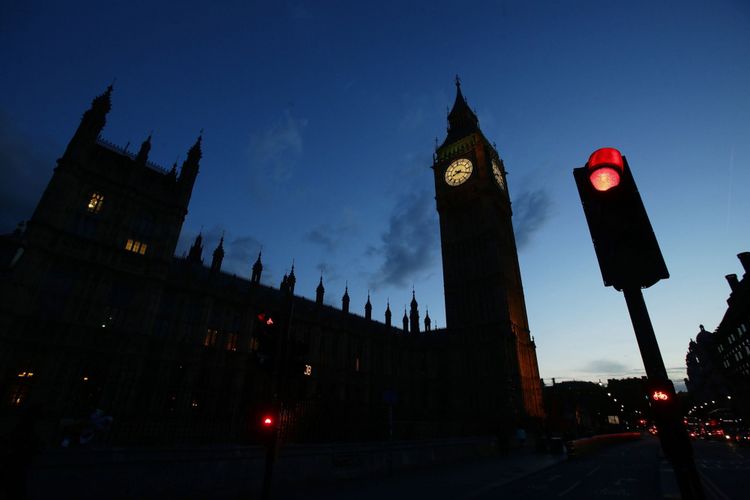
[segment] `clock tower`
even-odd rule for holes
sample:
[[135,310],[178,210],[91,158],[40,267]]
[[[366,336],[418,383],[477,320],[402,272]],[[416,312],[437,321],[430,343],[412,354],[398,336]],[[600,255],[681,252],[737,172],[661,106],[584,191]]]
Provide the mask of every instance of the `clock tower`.
[[498,382],[516,411],[539,417],[543,415],[540,384],[534,343],[530,336],[512,220],[511,202],[508,192],[504,164],[497,151],[480,130],[478,118],[468,105],[457,77],[455,102],[448,116],[447,138],[435,151],[433,167],[440,228],[447,327],[482,349],[496,346],[493,364],[498,368]]

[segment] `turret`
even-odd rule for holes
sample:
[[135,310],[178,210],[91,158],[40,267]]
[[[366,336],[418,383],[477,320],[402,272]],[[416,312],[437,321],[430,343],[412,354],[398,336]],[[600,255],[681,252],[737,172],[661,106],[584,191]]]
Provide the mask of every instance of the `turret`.
[[365,319],[370,320],[372,319],[372,306],[370,300],[370,295],[368,290],[368,292],[367,301],[365,305]]
[[183,206],[187,207],[189,203],[195,181],[198,175],[200,159],[202,158],[202,151],[201,147],[202,139],[202,132],[188,152],[187,158],[183,163],[178,180],[182,195]]
[[412,300],[411,301],[409,318],[410,316],[410,331],[413,333],[419,333],[420,331],[419,319],[418,304],[415,298],[415,291],[413,290]]
[[187,259],[189,263],[196,265],[200,265],[203,263],[202,256],[202,249],[203,251],[202,242],[202,235],[203,234],[199,233],[189,251]]
[[392,314],[389,305],[389,300],[387,303],[387,307],[385,313],[385,323],[387,327],[391,327],[392,325]]
[[135,161],[138,165],[145,166],[148,160],[148,156],[151,148],[151,133],[147,138],[142,144],[136,156]]
[[211,273],[217,273],[220,271],[222,263],[225,253],[223,247],[223,243],[224,237],[222,236],[219,243],[213,253],[212,261],[211,266]]
[[316,289],[316,305],[321,306],[323,305],[324,296],[325,290],[323,284],[322,278],[322,274],[321,273],[319,284]]
[[253,284],[258,284],[260,283],[263,266],[261,260],[261,252],[260,250],[258,256],[252,267],[251,282]]
[[431,331],[431,320],[429,316],[429,312],[430,311],[426,310],[426,315],[424,320],[425,330],[427,332]]
[[345,314],[349,312],[350,298],[348,294],[348,283],[345,288],[345,292],[342,298],[342,310]]
[[111,108],[111,95],[113,88],[111,84],[103,94],[96,97],[92,102],[91,106],[84,114],[77,130],[69,143],[62,158],[74,158],[78,159],[89,152],[96,142],[106,123],[106,117]]
[[409,329],[409,319],[407,315],[406,308],[404,308],[404,315],[402,319],[403,334],[404,333],[408,333]]
[[293,296],[296,283],[296,277],[294,273],[294,264],[292,264],[291,270],[287,280],[288,291]]

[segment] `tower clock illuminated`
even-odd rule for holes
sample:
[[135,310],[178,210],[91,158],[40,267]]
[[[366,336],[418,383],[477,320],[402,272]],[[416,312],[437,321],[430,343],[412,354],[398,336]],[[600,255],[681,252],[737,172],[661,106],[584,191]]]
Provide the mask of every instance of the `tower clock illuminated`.
[[458,159],[449,165],[446,171],[445,176],[446,183],[451,186],[457,186],[465,182],[470,176],[473,170],[473,166],[470,160],[466,159]]

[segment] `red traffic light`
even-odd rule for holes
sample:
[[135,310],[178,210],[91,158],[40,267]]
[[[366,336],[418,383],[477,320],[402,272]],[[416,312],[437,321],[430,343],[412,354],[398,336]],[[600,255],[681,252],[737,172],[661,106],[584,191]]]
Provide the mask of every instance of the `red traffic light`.
[[652,399],[655,401],[667,401],[671,398],[667,392],[659,390],[657,390],[652,393]]
[[258,320],[262,323],[265,323],[266,325],[271,326],[274,324],[272,317],[268,316],[267,317],[265,313],[261,313],[257,315]]
[[590,173],[589,178],[592,185],[598,191],[606,191],[616,186],[620,183],[621,175],[623,168],[623,161],[621,153],[616,148],[600,148],[591,154],[587,165]]
[[262,421],[263,425],[263,426],[267,428],[272,426],[274,422],[272,417],[270,416],[265,416]]

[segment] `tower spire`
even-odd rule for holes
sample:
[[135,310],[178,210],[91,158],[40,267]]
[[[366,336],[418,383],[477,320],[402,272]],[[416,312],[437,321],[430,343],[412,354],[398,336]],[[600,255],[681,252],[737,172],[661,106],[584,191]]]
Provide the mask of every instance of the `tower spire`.
[[385,313],[385,323],[387,327],[391,327],[392,323],[392,314],[390,309],[389,298],[387,301],[387,307]]
[[202,264],[202,253],[203,249],[202,244],[202,230],[197,236],[194,242],[189,251],[188,255],[187,260],[193,264]]
[[111,83],[102,94],[94,98],[89,109],[84,113],[78,128],[67,147],[63,157],[68,157],[72,154],[80,155],[86,153],[94,145],[106,123],[106,117],[111,109],[111,95],[113,90],[113,86]]
[[348,292],[348,283],[347,281],[345,288],[345,292],[342,298],[342,310],[345,314],[349,312],[350,298]]
[[370,300],[370,293],[368,289],[367,300],[367,301],[365,305],[365,319],[370,320],[372,319],[372,306]]
[[287,279],[287,285],[289,289],[289,293],[292,294],[294,293],[294,289],[296,284],[296,278],[294,272],[294,260],[293,260],[290,273]]
[[189,149],[186,160],[183,163],[178,180],[183,189],[183,200],[186,207],[189,202],[194,184],[199,171],[199,164],[202,157],[202,129],[194,145]]
[[460,79],[457,74],[456,79],[456,97],[452,108],[448,115],[448,135],[443,144],[449,144],[479,130],[479,121],[475,113],[469,106],[461,90],[461,84]]
[[145,165],[147,162],[149,153],[151,149],[151,145],[152,133],[150,133],[146,139],[142,144],[139,150],[135,159],[135,162],[141,165]]
[[260,282],[263,267],[261,259],[262,250],[259,250],[258,256],[255,262],[252,267],[251,283],[255,284],[259,284]]
[[211,268],[211,273],[217,273],[220,271],[223,260],[225,253],[223,247],[224,235],[223,232],[218,244],[213,253]]
[[325,289],[323,285],[323,277],[321,272],[320,280],[318,285],[316,289],[316,305],[321,306],[323,305],[323,301],[324,297]]
[[410,305],[410,312],[409,316],[410,322],[410,331],[413,333],[419,333],[420,331],[419,319],[418,304],[415,297],[415,292],[413,287],[412,294],[412,299]]

